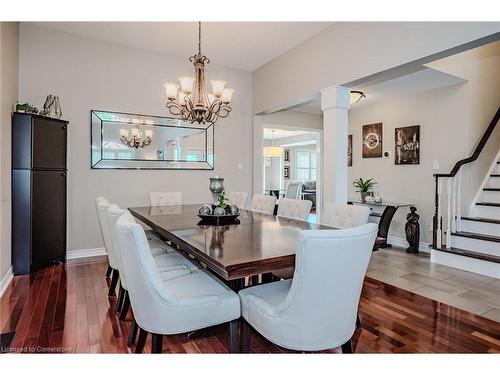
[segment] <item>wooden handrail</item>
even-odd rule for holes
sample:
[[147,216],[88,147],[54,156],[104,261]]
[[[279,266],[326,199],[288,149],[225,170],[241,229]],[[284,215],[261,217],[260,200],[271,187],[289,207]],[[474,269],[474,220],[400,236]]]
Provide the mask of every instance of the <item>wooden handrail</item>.
[[438,182],[439,178],[444,177],[454,177],[458,172],[463,165],[470,163],[476,160],[479,156],[487,142],[489,138],[493,132],[500,118],[500,106],[488,127],[485,131],[474,151],[471,156],[458,161],[454,166],[451,171],[447,174],[434,174],[435,182],[435,208],[433,220],[433,234],[432,243],[433,247],[441,246],[441,239],[439,239],[439,243],[438,245],[437,231],[438,227],[442,229],[442,219],[438,217],[439,196],[438,189]]
[[497,111],[490,124],[484,133],[480,141],[476,147],[472,155],[464,159],[458,161],[453,168],[449,174],[434,174],[435,177],[454,177],[460,169],[462,165],[470,163],[476,160],[479,156],[496,126],[500,118],[500,106]]

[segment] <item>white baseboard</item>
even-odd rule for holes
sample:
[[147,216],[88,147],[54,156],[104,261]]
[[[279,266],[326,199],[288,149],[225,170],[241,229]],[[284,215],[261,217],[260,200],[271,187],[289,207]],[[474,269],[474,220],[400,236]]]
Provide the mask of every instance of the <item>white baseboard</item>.
[[69,260],[85,258],[91,257],[102,256],[106,256],[107,254],[104,248],[90,248],[92,249],[71,250],[67,252],[67,259]]
[[[405,239],[398,237],[392,236],[388,236],[387,241],[389,244],[406,249],[409,245],[409,244]],[[421,242],[419,244],[419,251],[425,252],[426,253],[430,253],[429,243]]]
[[11,266],[10,268],[1,280],[0,283],[0,297],[2,296],[9,285],[13,279],[13,267]]

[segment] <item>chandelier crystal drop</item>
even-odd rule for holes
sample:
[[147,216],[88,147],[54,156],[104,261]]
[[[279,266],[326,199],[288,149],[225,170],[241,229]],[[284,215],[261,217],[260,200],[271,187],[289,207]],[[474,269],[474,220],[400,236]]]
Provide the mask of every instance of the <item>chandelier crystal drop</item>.
[[172,115],[179,116],[184,120],[191,123],[206,124],[213,124],[220,118],[226,118],[231,111],[231,101],[234,90],[230,88],[225,87],[226,81],[222,80],[210,80],[212,92],[208,93],[205,88],[205,65],[211,62],[208,58],[201,53],[201,21],[198,24],[198,53],[190,57],[189,60],[194,66],[194,77],[188,76],[182,76],[178,77],[179,84],[175,83],[167,83],[164,85],[166,93],[167,99],[166,107]]

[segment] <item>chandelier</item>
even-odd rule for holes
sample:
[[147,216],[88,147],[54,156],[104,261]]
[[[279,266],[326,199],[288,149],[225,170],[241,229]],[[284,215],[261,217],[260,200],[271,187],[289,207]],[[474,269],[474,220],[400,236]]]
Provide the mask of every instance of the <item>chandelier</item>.
[[226,118],[231,111],[230,103],[234,90],[230,88],[225,88],[226,81],[220,80],[211,80],[212,93],[207,93],[205,89],[205,64],[211,63],[209,59],[201,53],[201,21],[198,24],[198,53],[190,57],[189,60],[194,65],[194,77],[186,76],[182,76],[178,78],[180,84],[172,83],[166,83],[164,86],[166,91],[167,101],[166,106],[171,114],[177,116],[181,116],[182,119],[191,123],[197,122],[199,124],[213,124],[220,118]]
[[144,148],[152,143],[152,137],[153,133],[152,130],[145,130],[143,139],[143,132],[140,130],[139,125],[135,124],[131,131],[131,138],[129,138],[129,131],[126,129],[120,129],[120,139],[122,143],[132,148],[138,149],[139,148]]

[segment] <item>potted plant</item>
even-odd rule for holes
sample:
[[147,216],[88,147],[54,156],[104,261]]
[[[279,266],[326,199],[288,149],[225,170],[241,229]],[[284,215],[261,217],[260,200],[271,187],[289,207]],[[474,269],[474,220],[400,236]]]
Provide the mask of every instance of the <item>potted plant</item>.
[[366,197],[372,192],[373,188],[376,183],[373,178],[368,179],[364,180],[361,178],[357,178],[353,183],[354,188],[355,186],[356,192],[361,192],[361,201],[366,204]]

